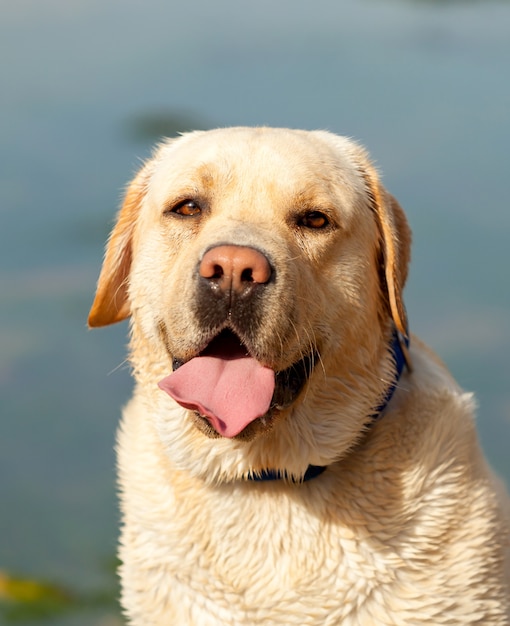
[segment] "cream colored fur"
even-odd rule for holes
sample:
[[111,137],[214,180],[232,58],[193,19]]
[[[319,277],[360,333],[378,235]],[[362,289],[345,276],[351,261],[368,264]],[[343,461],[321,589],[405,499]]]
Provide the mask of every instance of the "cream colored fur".
[[[135,395],[124,411],[118,439],[118,460],[123,522],[120,551],[123,607],[134,626],[203,626],[271,624],[368,626],[510,624],[508,576],[508,499],[482,457],[473,422],[473,399],[459,388],[440,360],[413,336],[408,365],[382,418],[367,426],[395,374],[388,346],[393,327],[407,331],[402,291],[407,275],[410,235],[402,209],[384,189],[365,152],[352,141],[323,132],[236,128],[189,134],[162,144],[131,184],[108,246],[89,323],[98,327],[131,317],[131,358],[136,382]],[[191,358],[202,349],[206,336],[194,309],[197,265],[209,247],[227,242],[264,251],[276,267],[277,279],[269,296],[261,302],[263,321],[249,351],[265,365],[282,371],[315,347],[320,356],[305,387],[291,407],[277,414],[271,426],[249,440],[207,437],[190,414],[156,386],[158,381],[172,372],[172,357]],[[289,481],[253,482],[246,477],[264,469],[284,470],[298,481],[309,464],[329,466],[321,476],[302,484]],[[328,216],[328,228],[304,228],[299,216],[316,210]],[[184,199],[193,199],[202,211],[196,216],[177,218],[173,209]]]

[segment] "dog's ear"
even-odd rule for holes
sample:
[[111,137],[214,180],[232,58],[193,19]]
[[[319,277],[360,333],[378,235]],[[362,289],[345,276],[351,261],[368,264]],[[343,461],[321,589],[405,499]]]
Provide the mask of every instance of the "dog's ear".
[[100,327],[122,321],[130,315],[130,307],[128,299],[128,287],[132,256],[132,244],[133,234],[139,211],[146,192],[148,175],[148,166],[144,166],[139,172],[128,187],[122,207],[118,215],[116,224],[108,240],[105,256],[98,282],[95,298],[89,313],[88,322],[89,327]]
[[379,180],[375,170],[368,168],[367,180],[371,206],[375,216],[380,234],[382,287],[388,303],[390,313],[397,329],[402,336],[407,338],[408,334],[407,316],[403,300],[403,290],[407,277],[410,259],[411,239],[411,231],[404,212],[395,198],[384,189]]

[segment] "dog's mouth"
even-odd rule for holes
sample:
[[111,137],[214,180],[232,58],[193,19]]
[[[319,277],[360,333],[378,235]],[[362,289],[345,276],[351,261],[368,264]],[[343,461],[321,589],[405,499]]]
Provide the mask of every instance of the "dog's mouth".
[[174,360],[174,372],[160,381],[159,386],[183,407],[196,412],[213,429],[213,433],[224,437],[252,438],[242,436],[256,430],[255,424],[267,431],[277,412],[289,407],[296,399],[310,375],[318,354],[312,351],[285,370],[276,372],[254,358],[238,336],[230,330],[223,330],[195,357],[184,363]]

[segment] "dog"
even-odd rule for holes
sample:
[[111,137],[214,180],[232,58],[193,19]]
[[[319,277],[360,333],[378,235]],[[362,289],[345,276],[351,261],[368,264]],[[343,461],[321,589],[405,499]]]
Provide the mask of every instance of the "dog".
[[109,241],[89,319],[92,328],[130,319],[130,358],[136,383],[134,395],[124,411],[118,435],[118,468],[123,525],[120,542],[122,604],[130,624],[214,626],[268,624],[371,626],[510,624],[508,545],[509,501],[504,488],[488,467],[476,438],[473,396],[462,391],[437,356],[411,333],[402,294],[408,273],[411,233],[403,210],[384,187],[366,151],[354,141],[326,132],[263,128],[234,128],[191,132],[161,143],[130,184]]

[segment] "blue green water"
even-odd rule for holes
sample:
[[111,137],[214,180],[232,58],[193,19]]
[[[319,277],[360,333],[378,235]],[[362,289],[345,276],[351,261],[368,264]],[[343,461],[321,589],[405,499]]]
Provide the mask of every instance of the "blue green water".
[[[204,1],[30,0],[1,6],[0,33],[0,569],[94,590],[106,583],[118,526],[114,479],[114,434],[120,408],[130,395],[129,370],[124,364],[126,325],[88,332],[85,323],[102,257],[103,245],[125,184],[160,131],[241,124],[261,124],[327,129],[357,138],[368,147],[384,175],[385,184],[404,205],[414,231],[413,263],[406,298],[412,328],[438,351],[465,388],[475,391],[480,405],[478,425],[483,445],[492,463],[510,484],[510,246],[509,173],[510,119],[510,4],[506,2],[416,2],[372,0],[288,0],[242,3],[231,0]],[[64,617],[58,624],[107,624],[109,615],[93,618]]]

